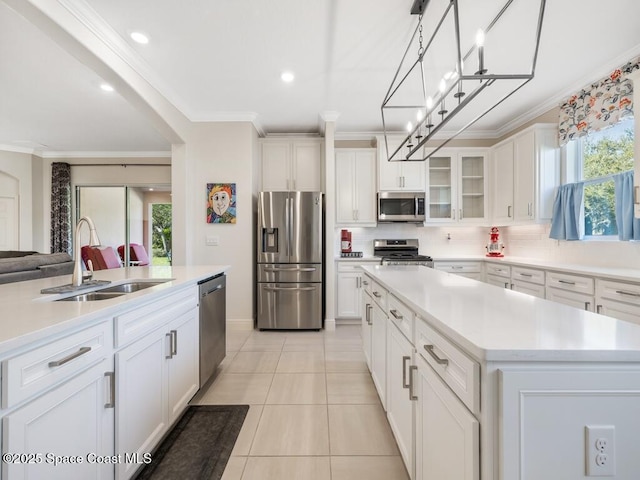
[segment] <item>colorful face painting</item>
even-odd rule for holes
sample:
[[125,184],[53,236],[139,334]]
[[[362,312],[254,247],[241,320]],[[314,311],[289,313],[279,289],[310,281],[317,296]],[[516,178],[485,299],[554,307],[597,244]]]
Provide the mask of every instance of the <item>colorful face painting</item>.
[[224,184],[220,183],[209,183],[207,186],[207,223],[236,223],[236,183],[231,183]]

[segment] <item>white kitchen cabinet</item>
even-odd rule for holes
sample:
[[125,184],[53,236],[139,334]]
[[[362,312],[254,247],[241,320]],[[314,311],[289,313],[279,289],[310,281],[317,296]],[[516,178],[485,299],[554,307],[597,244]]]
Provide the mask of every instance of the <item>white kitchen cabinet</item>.
[[545,298],[545,272],[542,270],[529,268],[518,266],[511,266],[511,289],[517,291],[531,295],[540,298]]
[[494,193],[492,205],[492,223],[496,225],[524,224],[537,222],[542,223],[549,222],[551,218],[556,187],[560,184],[560,150],[557,145],[557,125],[539,124],[524,130],[493,147],[492,177],[491,188]]
[[263,140],[262,145],[262,176],[261,191],[322,191],[322,178],[321,171],[322,159],[321,155],[322,149],[321,141],[313,139],[301,140],[289,140],[280,139],[276,140]]
[[[103,479],[114,479],[114,468],[112,464],[91,462],[86,455],[110,456],[114,455],[114,412],[110,377],[104,374],[113,372],[113,358],[103,358],[99,363],[4,416],[2,420],[4,454],[32,454],[21,462],[2,462],[2,477],[6,479]],[[58,456],[79,457],[79,462],[54,464],[48,453]]]
[[427,217],[424,223],[450,223],[454,222],[471,223],[483,222],[487,216],[486,177],[486,152],[480,150],[456,149],[442,149],[429,159],[427,171],[428,200]]
[[[362,311],[361,326],[362,330],[361,332],[363,343],[363,351],[369,371],[372,372],[372,366],[371,362],[372,356],[372,318],[373,300],[369,293],[365,290],[362,296]],[[367,277],[363,277],[363,283],[367,283],[371,280]]]
[[[126,347],[116,353],[115,358],[117,376],[116,399],[117,408],[116,415],[116,453],[139,453],[140,457],[153,449],[187,405],[189,401],[199,388],[198,371],[198,308],[192,308]],[[116,466],[117,479],[129,479],[141,465],[122,463]]]
[[415,406],[414,395],[414,349],[413,345],[394,324],[390,323],[387,329],[388,338],[387,343],[388,348],[387,361],[387,415],[389,423],[396,440],[397,445],[410,477],[414,479],[414,410]]
[[377,261],[371,262],[337,261],[336,291],[336,318],[360,318],[363,313],[361,309],[362,302],[363,280],[362,265],[377,263]]
[[336,149],[336,225],[342,226],[354,225],[359,226],[375,226],[377,222],[376,205],[376,149]]
[[545,298],[549,300],[589,311],[595,311],[595,302],[594,297],[595,296],[546,286]]
[[[387,151],[384,136],[377,136],[378,152],[378,190],[383,191],[401,191],[422,192],[426,191],[425,165],[425,161],[388,161]],[[391,136],[388,136],[388,154],[391,155],[400,144],[403,138]]]
[[596,279],[596,311],[599,313],[635,323],[640,324],[640,284],[601,279]]
[[448,389],[438,375],[421,356],[417,354],[416,391],[417,398],[416,421],[416,480],[480,480],[480,445],[479,422],[466,408],[462,402]]
[[444,271],[462,276],[476,280],[482,280],[482,262],[474,261],[434,261],[434,268],[437,270]]
[[387,354],[387,329],[388,319],[386,314],[374,298],[370,319],[372,323],[371,338],[371,375],[383,407],[386,411],[386,370],[387,366],[386,362]]

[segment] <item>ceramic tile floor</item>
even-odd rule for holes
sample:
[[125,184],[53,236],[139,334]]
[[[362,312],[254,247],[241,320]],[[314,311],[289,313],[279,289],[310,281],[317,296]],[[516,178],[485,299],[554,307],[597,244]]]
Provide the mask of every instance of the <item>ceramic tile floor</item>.
[[366,365],[362,349],[360,327],[356,325],[343,325],[332,331],[311,332],[235,331],[227,332],[227,356],[215,381],[199,398],[199,404],[249,404],[250,408],[223,476],[223,480],[280,480],[285,479],[326,480],[407,480],[408,476]]

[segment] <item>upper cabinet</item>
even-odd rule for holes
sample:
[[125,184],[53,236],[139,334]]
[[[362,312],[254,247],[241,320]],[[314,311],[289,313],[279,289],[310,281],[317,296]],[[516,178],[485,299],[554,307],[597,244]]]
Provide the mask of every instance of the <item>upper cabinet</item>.
[[376,150],[372,148],[360,149],[336,149],[336,225],[376,226]]
[[552,214],[555,191],[560,182],[560,150],[557,144],[557,125],[539,124],[528,128],[501,142],[492,148],[492,180],[491,185],[493,193],[492,212],[492,222],[497,225],[502,225],[549,222]]
[[427,161],[427,173],[426,177],[428,188],[427,200],[428,206],[426,223],[450,223],[454,222],[481,223],[487,218],[486,174],[487,168],[487,151],[482,149],[464,149],[442,149]]
[[[426,187],[425,170],[425,161],[388,161],[387,150],[384,136],[378,136],[377,139],[379,163],[378,180],[378,190],[383,191],[425,191]],[[388,136],[388,151],[390,155],[398,148],[404,137],[392,137]]]
[[322,157],[322,139],[303,139],[289,140],[285,139],[271,140],[262,140],[262,178],[261,191],[322,191],[321,161]]

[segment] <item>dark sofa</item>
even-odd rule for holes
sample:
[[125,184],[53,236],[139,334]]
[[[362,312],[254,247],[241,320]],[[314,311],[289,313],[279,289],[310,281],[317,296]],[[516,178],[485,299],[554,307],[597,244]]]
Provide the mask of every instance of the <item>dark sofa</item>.
[[0,251],[0,284],[16,282],[28,280],[69,274],[70,276],[73,272],[74,262],[70,255],[66,253],[43,254],[31,251]]

